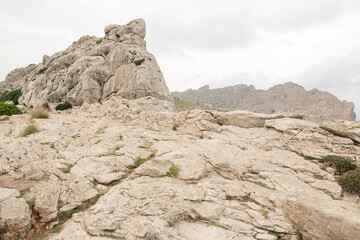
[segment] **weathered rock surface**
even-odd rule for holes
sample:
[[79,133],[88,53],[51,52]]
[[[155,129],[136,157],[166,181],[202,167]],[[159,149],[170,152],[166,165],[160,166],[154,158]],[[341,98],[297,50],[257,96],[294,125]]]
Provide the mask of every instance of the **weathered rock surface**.
[[333,120],[337,119],[346,120],[355,120],[354,104],[346,101],[341,101],[333,95],[327,92],[321,91],[314,89],[307,91],[302,87],[291,82],[283,84],[277,85],[267,90],[256,90],[253,85],[248,86],[240,84],[234,86],[216,89],[209,89],[209,86],[207,85],[197,90],[189,90],[182,92],[173,92],[172,94],[178,98],[199,103],[210,104],[217,108],[221,108],[245,110],[261,113],[271,114],[276,113],[290,113],[307,115],[308,119],[319,122],[326,120]]
[[30,228],[31,212],[27,203],[23,198],[19,198],[20,194],[18,190],[0,187],[0,233],[7,231],[12,223],[16,223],[19,224],[19,232],[21,237],[25,236],[26,231]]
[[[38,119],[34,120],[39,129],[38,133],[24,137],[18,137],[27,120],[24,116],[19,115],[0,122],[0,129],[9,129],[0,132],[0,187],[10,187],[23,190],[23,197],[29,202],[34,202],[33,215],[38,217],[37,222],[53,226],[58,220],[57,216],[90,203],[92,199],[102,195],[95,204],[76,214],[62,226],[59,233],[49,233],[44,239],[201,239],[276,239],[278,234],[284,239],[300,239],[299,231],[305,239],[356,239],[360,233],[360,206],[355,196],[344,193],[336,181],[333,168],[326,168],[315,159],[331,154],[350,157],[360,162],[360,147],[351,132],[356,131],[354,122],[348,131],[342,128],[343,134],[333,134],[337,122],[327,122],[328,131],[324,126],[308,121],[291,118],[281,114],[268,115],[243,111],[223,112],[194,110],[177,113],[147,111],[141,106],[153,104],[153,98],[130,100],[114,97],[103,103],[85,104],[65,112],[51,114],[50,119]],[[26,213],[27,206],[16,190],[6,190],[1,198],[22,207],[22,213]],[[181,169],[175,177],[169,177],[168,173],[174,164]],[[139,156],[147,160],[136,169],[134,162]],[[29,223],[28,214],[24,219]]]
[[28,67],[16,69],[9,73],[4,83],[0,84],[0,91],[21,88],[23,94],[18,101],[22,104],[37,106],[46,103],[57,103],[68,101],[74,105],[81,105],[85,102],[90,103],[101,102],[115,96],[120,98],[135,99],[150,96],[167,103],[167,111],[174,111],[174,103],[163,77],[162,73],[154,56],[147,51],[145,39],[146,28],[144,19],[136,19],[125,25],[110,25],[105,28],[105,37],[85,36],[75,42],[64,51],[58,52],[50,56],[44,56],[42,63],[29,65]]

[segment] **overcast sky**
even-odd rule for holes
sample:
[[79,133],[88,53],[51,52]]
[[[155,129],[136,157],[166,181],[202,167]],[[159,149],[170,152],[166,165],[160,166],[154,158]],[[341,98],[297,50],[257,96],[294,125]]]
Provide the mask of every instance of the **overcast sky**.
[[355,102],[358,120],[360,116],[360,0],[221,0],[174,1],[156,0],[96,0],[10,0],[0,0],[0,81],[5,80],[5,76],[13,69],[41,62],[43,54],[50,55],[58,51],[64,50],[73,42],[84,35],[104,36],[103,28],[109,24],[125,24],[136,18],[145,18],[147,25],[147,34],[146,38],[148,51],[155,55],[164,74],[165,80],[171,91],[181,91],[189,88],[196,89],[206,84],[213,88],[228,86],[238,84],[252,84],[257,88],[266,89],[276,84],[292,81],[303,86],[308,90],[315,88],[331,92],[340,99]]

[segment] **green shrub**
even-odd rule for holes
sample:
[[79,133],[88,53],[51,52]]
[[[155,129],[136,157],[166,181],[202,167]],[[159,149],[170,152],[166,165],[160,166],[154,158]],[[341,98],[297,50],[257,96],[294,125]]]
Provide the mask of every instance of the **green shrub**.
[[8,101],[12,101],[16,106],[18,103],[18,98],[22,95],[21,90],[22,89],[16,89],[18,90],[14,90],[9,92],[7,91],[1,94],[0,99],[0,101],[4,102]]
[[177,125],[175,124],[173,124],[172,129],[173,131],[177,131]]
[[141,59],[134,61],[134,64],[137,66],[141,65],[145,60],[144,58],[142,59]]
[[340,186],[342,187],[344,191],[355,194],[360,195],[360,170],[358,169],[356,170],[352,170],[347,172],[343,175],[340,177],[338,181]]
[[71,85],[68,89],[68,91],[71,91],[74,87],[74,85]]
[[103,39],[101,38],[95,42],[97,43],[95,44],[100,44],[101,43]]
[[318,160],[322,163],[328,164],[336,169],[335,173],[340,175],[346,172],[351,170],[355,170],[357,166],[353,163],[351,158],[344,157],[332,155],[327,155],[329,156],[323,157],[322,159]]
[[9,116],[17,114],[22,114],[21,110],[15,106],[11,104],[7,104],[3,102],[0,102],[0,116],[5,115]]
[[27,125],[20,134],[20,137],[24,137],[34,133],[38,132],[38,130],[35,124],[33,123],[31,123]]
[[38,74],[42,74],[44,72],[49,68],[46,67],[41,68],[38,72]]
[[172,164],[170,168],[168,173],[166,174],[170,177],[176,177],[181,169],[180,170],[180,166],[173,164]]
[[49,117],[49,113],[42,107],[38,107],[34,109],[31,112],[31,119],[36,119],[34,118],[43,119],[48,119]]
[[107,56],[108,55],[110,51],[105,51],[104,50],[103,55]]
[[72,108],[72,106],[69,102],[65,101],[67,102],[60,104],[55,107],[55,109],[60,111],[70,109],[68,108]]

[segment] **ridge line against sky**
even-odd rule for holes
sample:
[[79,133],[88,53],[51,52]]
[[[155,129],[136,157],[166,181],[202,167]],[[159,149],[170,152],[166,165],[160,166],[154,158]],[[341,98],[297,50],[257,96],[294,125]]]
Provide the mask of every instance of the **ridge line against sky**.
[[354,0],[259,0],[189,1],[139,0],[135,2],[127,0],[108,0],[101,2],[90,0],[79,0],[75,1],[65,0],[54,1],[36,0],[18,0],[16,1],[1,1],[0,6],[0,51],[3,55],[0,59],[0,81],[5,80],[5,76],[13,69],[41,62],[44,54],[51,55],[56,52],[64,50],[83,35],[104,36],[103,30],[107,24],[125,24],[136,18],[145,18],[147,25],[147,48],[157,59],[160,67],[164,74],[165,80],[171,91],[183,91],[189,88],[196,89],[207,84],[212,88],[224,87],[239,84],[253,84],[256,88],[266,89],[274,85],[290,81],[303,86],[308,90],[315,88],[332,93],[340,99],[354,102],[358,120],[360,115],[360,26],[360,1]]

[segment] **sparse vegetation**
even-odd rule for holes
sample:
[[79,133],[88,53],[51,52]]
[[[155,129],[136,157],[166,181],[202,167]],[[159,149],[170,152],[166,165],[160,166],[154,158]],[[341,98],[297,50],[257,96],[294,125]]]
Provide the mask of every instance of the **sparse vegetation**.
[[167,174],[169,177],[176,177],[181,169],[179,165],[173,164],[172,164]]
[[224,124],[219,121],[217,121],[217,124],[220,126],[224,126],[222,125]]
[[271,230],[269,230],[268,233],[270,235],[275,236],[279,238],[281,237],[281,233]]
[[270,190],[275,190],[275,189],[270,187],[264,183],[257,181],[253,181],[255,182],[251,182],[261,187],[266,188]]
[[69,173],[74,165],[70,165],[65,168],[58,168],[64,173]]
[[176,111],[180,112],[181,111],[185,111],[195,109],[209,110],[213,110],[213,108],[208,105],[197,103],[180,99],[174,96],[173,97],[175,103]]
[[155,156],[153,153],[151,154],[147,157],[143,158],[145,157],[138,156],[134,161],[135,168],[139,167],[141,165],[147,161],[155,157]]
[[60,212],[57,215],[57,216],[60,221],[65,222],[69,219],[71,218],[74,213],[79,213],[77,212],[83,211],[87,209],[93,205],[97,202],[101,195],[97,194],[96,196],[84,202],[79,206],[75,208],[68,211]]
[[177,131],[177,125],[175,124],[173,124],[172,129],[173,131]]
[[20,137],[24,137],[35,133],[39,131],[37,127],[34,123],[29,123],[23,130],[20,134]]
[[95,133],[99,135],[100,134],[104,134],[105,132],[105,130],[103,129],[101,129],[99,130]]
[[17,105],[18,103],[18,99],[22,94],[21,89],[16,89],[18,90],[13,90],[9,92],[7,91],[6,91],[2,93],[1,92],[0,98],[0,102],[12,101],[15,104],[13,105]]
[[216,222],[215,225],[220,228],[224,228],[225,227],[218,222]]
[[32,210],[35,205],[36,198],[34,197],[30,199],[25,202],[29,205],[30,210],[31,208]]
[[48,68],[46,67],[41,68],[38,72],[38,74],[41,74],[45,72]]
[[125,40],[119,40],[115,42],[120,42],[120,43],[124,41]]
[[7,104],[3,102],[0,102],[0,116],[5,115],[9,116],[17,114],[22,114],[21,110],[14,105],[10,104]]
[[31,119],[36,119],[34,118],[43,119],[48,119],[49,117],[49,113],[42,107],[38,107],[34,109],[31,112]]
[[268,217],[269,211],[265,209],[262,209],[258,211],[262,214],[260,215],[264,216],[266,219]]
[[54,228],[52,232],[53,233],[59,233],[61,229],[61,226],[58,226]]
[[336,171],[335,172],[336,174],[341,175],[346,172],[351,170],[355,170],[357,166],[354,164],[351,158],[344,157],[332,155],[329,155],[325,157],[324,157],[318,161],[332,167],[335,167]]
[[300,120],[305,119],[306,119],[306,116],[304,115],[298,114],[294,114],[296,115],[291,116],[291,118],[300,119]]
[[59,111],[66,110],[72,108],[72,106],[69,102],[65,101],[67,102],[60,104],[55,107],[55,109]]
[[123,145],[116,145],[114,149],[115,149],[115,151],[119,150],[125,146]]
[[68,91],[70,91],[76,86],[72,85],[68,88]]
[[358,170],[352,170],[347,172],[342,176],[340,177],[338,181],[340,186],[342,187],[344,191],[355,194],[360,195],[360,169],[356,169]]
[[134,64],[137,66],[141,65],[145,60],[143,57],[142,59],[141,59],[134,61]]
[[119,137],[120,140],[123,140],[123,135],[120,134]]
[[101,43],[103,39],[101,38],[97,40],[96,43],[96,44],[100,44]]
[[255,200],[249,196],[251,195],[249,194],[248,194],[245,196],[240,200],[238,201],[243,202],[255,202]]

